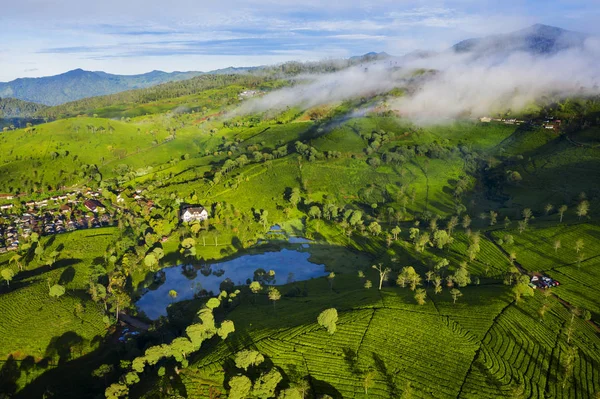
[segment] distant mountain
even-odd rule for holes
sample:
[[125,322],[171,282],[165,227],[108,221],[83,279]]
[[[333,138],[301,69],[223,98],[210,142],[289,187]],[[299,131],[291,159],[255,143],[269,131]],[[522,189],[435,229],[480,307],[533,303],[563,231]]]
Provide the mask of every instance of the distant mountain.
[[204,72],[178,72],[168,73],[160,71],[155,71],[138,75],[115,75],[99,71],[95,72],[76,69],[59,75],[37,78],[21,78],[5,83],[0,83],[0,97],[9,97],[49,105],[56,105],[83,98],[94,96],[110,94],[137,88],[145,88],[166,82],[186,80],[202,74]]
[[546,25],[538,24],[521,30],[506,34],[489,36],[489,37],[468,39],[458,43],[450,49],[457,53],[472,53],[483,56],[488,55],[507,55],[514,52],[520,51],[536,55],[550,55],[566,49],[582,47],[585,41],[588,36],[584,34]]
[[21,118],[32,118],[38,112],[48,107],[45,105],[34,103],[12,98],[0,98],[0,119]]
[[369,62],[379,60],[383,60],[391,57],[388,53],[384,52],[368,52],[368,53],[358,56],[353,56],[349,58],[350,63],[359,62]]

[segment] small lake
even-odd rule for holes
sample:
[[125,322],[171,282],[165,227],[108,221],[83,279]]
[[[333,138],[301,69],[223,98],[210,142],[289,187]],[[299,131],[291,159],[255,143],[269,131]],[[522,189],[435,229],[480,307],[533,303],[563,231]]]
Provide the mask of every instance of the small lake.
[[[144,312],[151,320],[167,315],[167,308],[169,304],[179,301],[193,299],[194,294],[202,290],[211,291],[217,296],[220,291],[220,285],[225,279],[229,279],[236,285],[245,285],[248,278],[252,280],[256,269],[261,268],[266,271],[275,270],[274,286],[296,281],[301,281],[326,276],[325,266],[309,262],[308,258],[312,255],[305,249],[309,247],[307,239],[294,239],[289,241],[301,244],[301,249],[282,249],[278,251],[243,255],[227,261],[203,265],[181,265],[165,268],[157,273],[164,282],[154,289],[149,289],[136,303],[139,310]],[[170,289],[177,291],[177,297],[173,298],[169,296]]]

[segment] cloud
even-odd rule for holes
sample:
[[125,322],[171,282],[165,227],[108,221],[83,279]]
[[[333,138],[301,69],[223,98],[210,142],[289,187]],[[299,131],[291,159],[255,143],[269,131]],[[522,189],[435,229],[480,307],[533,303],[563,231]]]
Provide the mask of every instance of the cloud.
[[[475,57],[471,54],[458,54],[449,51],[427,58],[399,58],[364,66],[354,67],[336,73],[301,77],[295,86],[282,89],[243,103],[234,114],[245,114],[289,107],[299,107],[305,109],[320,105],[387,92],[394,88],[409,88],[406,95],[388,102],[389,108],[420,124],[432,124],[465,117],[479,117],[508,110],[517,111],[522,110],[534,102],[549,98],[555,99],[578,95],[600,94],[600,72],[596,67],[600,61],[600,42],[596,39],[588,39],[582,48],[573,48],[548,56],[534,56],[521,51],[500,57],[496,55]],[[420,75],[413,72],[420,69],[436,71]]]

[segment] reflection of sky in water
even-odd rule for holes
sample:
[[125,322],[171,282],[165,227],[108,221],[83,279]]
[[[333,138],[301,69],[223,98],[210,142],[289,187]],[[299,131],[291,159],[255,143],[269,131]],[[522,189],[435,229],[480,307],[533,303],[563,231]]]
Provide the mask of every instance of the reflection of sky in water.
[[[220,283],[229,278],[237,285],[244,285],[248,278],[252,279],[256,269],[262,268],[267,271],[274,270],[276,284],[286,284],[290,272],[294,274],[293,281],[300,281],[327,275],[323,265],[319,265],[309,262],[310,253],[293,250],[283,249],[277,252],[267,252],[262,254],[244,255],[228,261],[210,265],[213,273],[208,276],[203,275],[201,266],[197,268],[197,275],[190,279],[183,274],[183,265],[162,269],[166,277],[165,282],[156,289],[146,292],[136,304],[139,309],[144,312],[149,318],[154,319],[167,314],[166,309],[170,303],[193,298],[194,293],[202,289],[218,294]],[[171,289],[178,292],[177,298],[173,299],[168,294]],[[304,238],[302,242],[308,242]],[[307,243],[302,246],[307,247]],[[223,271],[222,275],[218,271]]]

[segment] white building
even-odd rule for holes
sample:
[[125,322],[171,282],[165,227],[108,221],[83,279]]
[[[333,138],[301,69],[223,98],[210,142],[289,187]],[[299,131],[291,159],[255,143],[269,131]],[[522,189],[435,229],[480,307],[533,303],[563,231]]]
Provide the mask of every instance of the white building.
[[208,214],[207,210],[203,207],[199,206],[200,207],[189,207],[182,209],[181,216],[181,220],[184,222],[198,221],[202,221],[208,219]]

